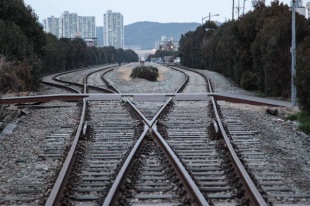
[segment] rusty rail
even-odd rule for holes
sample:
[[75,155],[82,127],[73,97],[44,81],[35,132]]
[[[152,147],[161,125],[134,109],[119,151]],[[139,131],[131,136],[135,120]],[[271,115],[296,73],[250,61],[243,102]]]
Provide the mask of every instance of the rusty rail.
[[[245,188],[245,192],[250,201],[250,205],[264,206],[268,206],[266,202],[260,193],[241,162],[236,153],[232,145],[224,127],[218,111],[216,102],[215,97],[211,96],[211,99],[214,112],[217,124],[217,125],[225,143],[224,143],[229,152],[229,157],[231,161],[232,162],[236,172],[240,178],[242,183]],[[200,75],[205,79],[208,84],[208,89],[212,96],[213,90],[213,88],[211,83],[209,79],[204,75],[197,71],[194,71],[190,69],[185,69],[194,72]]]
[[27,103],[48,102],[53,100],[68,101],[80,101],[85,98],[89,96],[88,95],[82,94],[59,94],[55,95],[49,95],[31,96],[12,97],[5,98],[1,98],[0,100],[0,104],[20,104]]
[[220,132],[225,142],[226,148],[229,150],[230,158],[237,173],[240,178],[241,176],[241,181],[245,188],[246,188],[245,192],[251,203],[260,206],[267,206],[266,202],[260,193],[246,170],[235,152],[222,123],[220,116],[219,116],[217,108],[216,103],[213,97],[211,97],[212,101],[213,108],[216,118],[217,124],[220,130]]
[[[130,167],[129,165],[134,156],[137,152],[137,150],[140,146],[146,134],[147,128],[153,136],[164,152],[167,156],[170,162],[176,170],[181,180],[184,184],[187,191],[194,200],[194,205],[203,205],[208,206],[208,203],[182,164],[176,155],[164,139],[160,135],[157,130],[156,122],[161,113],[162,113],[172,100],[174,98],[170,97],[161,107],[154,117],[153,117],[151,121],[146,118],[135,106],[129,99],[125,99],[134,110],[138,114],[145,124],[144,128],[144,132],[141,136],[136,144],[130,154],[113,184],[108,194],[108,195],[103,204],[105,206],[111,205],[116,198],[117,194],[117,190],[120,186],[120,185],[123,180],[124,176],[128,171]],[[187,74],[185,80],[177,91],[182,90],[188,82],[188,76]]]
[[87,100],[83,99],[83,103],[80,121],[79,125],[70,149],[67,156],[65,161],[59,174],[52,190],[45,204],[45,206],[49,206],[58,205],[63,195],[63,192],[68,179],[68,175],[72,169],[75,157],[75,153],[78,143],[80,139],[81,132],[83,131],[83,127],[85,119],[86,111],[86,101]]
[[208,203],[199,189],[196,184],[182,164],[179,159],[168,144],[160,134],[157,130],[156,123],[152,128],[153,133],[156,140],[161,147],[168,158],[169,161],[173,166],[184,184],[185,187],[191,198],[192,196],[194,201],[193,204],[196,205],[202,205],[206,206],[210,205]]
[[148,126],[145,125],[144,127],[144,131],[143,132],[136,143],[128,156],[114,181],[114,182],[103,204],[103,206],[108,206],[112,204],[112,203],[115,199],[117,194],[117,190],[118,190],[121,184],[124,180],[125,174],[127,174],[130,168],[130,165],[134,157],[137,153],[141,147],[142,143],[144,140],[147,134],[148,130]]
[[[59,174],[52,190],[45,204],[47,206],[59,205],[61,200],[63,196],[63,192],[67,183],[68,178],[73,166],[75,158],[75,154],[81,134],[85,128],[84,126],[86,114],[86,106],[87,106],[85,97],[89,96],[84,94],[85,95],[78,95],[83,97],[83,102],[80,120],[75,136],[68,154]],[[86,93],[87,91],[87,80],[88,74],[83,80],[83,92]]]

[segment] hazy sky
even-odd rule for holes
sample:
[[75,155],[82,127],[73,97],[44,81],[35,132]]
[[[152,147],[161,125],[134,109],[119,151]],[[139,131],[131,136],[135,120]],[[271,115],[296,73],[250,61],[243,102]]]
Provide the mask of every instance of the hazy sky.
[[[25,4],[30,5],[39,17],[40,23],[44,19],[53,15],[58,18],[64,11],[68,11],[72,13],[76,13],[80,16],[96,16],[96,25],[99,26],[103,24],[103,14],[108,10],[122,13],[124,17],[124,24],[126,25],[140,21],[151,21],[164,23],[173,22],[194,22],[201,23],[203,17],[208,17],[210,12],[212,15],[219,14],[219,16],[214,16],[210,19],[223,22],[232,18],[232,0],[155,0],[153,1],[147,0],[72,0],[24,0]],[[245,12],[252,10],[251,0],[246,0],[245,5]],[[279,0],[287,5],[291,0]],[[240,0],[240,7],[243,7],[243,0]],[[266,0],[266,4],[270,5],[271,0]],[[238,6],[238,0],[235,0],[235,6]],[[241,8],[240,15],[244,9]]]

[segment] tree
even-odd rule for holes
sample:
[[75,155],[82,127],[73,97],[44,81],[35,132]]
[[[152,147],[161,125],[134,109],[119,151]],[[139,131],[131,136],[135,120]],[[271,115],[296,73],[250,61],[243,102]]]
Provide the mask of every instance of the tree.
[[[210,22],[208,21],[203,25],[199,26],[194,32],[189,32],[184,35],[181,36],[179,50],[181,59],[181,63],[187,66],[190,66],[198,68],[203,69],[206,67],[206,63],[204,59],[203,58],[203,51],[205,38],[209,38],[209,32],[213,32],[217,27],[214,22]],[[207,31],[205,30],[213,30],[211,31]]]
[[296,81],[298,100],[300,104],[301,108],[309,114],[310,114],[310,63],[309,65],[310,59],[310,38],[308,35],[303,41],[298,48],[297,53],[297,66],[296,73],[297,71],[296,77]]
[[[182,56],[182,64],[193,67],[200,68],[207,67],[207,68],[221,73],[231,78],[245,89],[258,90],[266,95],[275,96],[280,96],[288,98],[290,94],[290,83],[291,75],[290,68],[291,56],[290,52],[291,40],[291,12],[287,6],[274,0],[268,8],[264,4],[257,5],[254,11],[248,13],[236,21],[230,21],[225,23],[218,28],[210,35],[203,35],[202,30],[203,26],[198,27],[196,31],[190,32],[182,36],[180,43],[180,52]],[[309,24],[303,16],[297,14],[296,19],[296,28],[297,44],[298,46],[309,33]]]
[[124,62],[135,62],[139,61],[139,59],[138,54],[137,54],[132,50],[128,49],[130,50],[124,50],[124,56],[123,54],[124,60]]
[[15,91],[35,89],[38,84],[39,76],[41,72],[41,63],[40,59],[43,55],[43,51],[42,49],[45,44],[44,32],[41,25],[38,23],[37,18],[30,6],[25,6],[23,0],[2,0],[0,3],[0,52],[5,58],[5,62],[0,69],[1,69],[0,78],[2,82],[1,91]]
[[[0,19],[4,21],[7,25],[10,25],[10,28],[18,28],[26,38],[28,40],[28,44],[26,49],[32,47],[35,55],[42,56],[42,48],[45,44],[44,32],[42,26],[38,23],[38,19],[30,6],[26,7],[23,0],[2,0],[0,3]],[[14,24],[17,26],[12,26]]]

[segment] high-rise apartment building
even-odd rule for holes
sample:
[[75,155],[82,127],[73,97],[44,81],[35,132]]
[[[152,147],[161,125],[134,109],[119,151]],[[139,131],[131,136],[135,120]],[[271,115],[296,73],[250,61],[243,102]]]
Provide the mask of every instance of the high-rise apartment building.
[[310,2],[307,2],[306,5],[307,12],[308,16],[306,17],[310,18]]
[[99,47],[103,47],[103,28],[102,26],[98,26],[97,28],[96,26],[96,30],[97,42],[97,46]]
[[95,17],[93,16],[86,16],[88,17],[82,16],[78,16],[78,36],[79,36],[84,39],[89,38],[95,38],[96,36],[96,32]]
[[104,15],[104,27],[96,27],[95,16],[80,16],[76,13],[70,13],[68,10],[62,13],[61,17],[57,18],[53,16],[48,18],[43,21],[44,27],[45,32],[54,34],[57,38],[74,38],[79,37],[85,40],[86,44],[90,46],[112,46],[116,48],[124,48],[124,34],[123,17],[121,13],[108,10]]
[[66,11],[61,15],[60,20],[60,29],[61,37],[68,38],[74,38],[78,36],[78,15],[75,13],[70,13],[67,11]]
[[79,37],[84,39],[85,40],[90,41],[94,41],[94,44],[96,44],[96,30],[95,17],[93,16],[89,16],[85,17],[83,16],[79,16],[75,13],[70,13],[66,10],[61,16],[60,18],[56,18],[53,16],[48,18],[43,21],[44,25],[44,28],[45,32],[53,34],[59,38],[63,37],[66,38],[72,38]]
[[112,46],[117,49],[119,48],[123,48],[124,46],[124,31],[123,20],[123,16],[121,13],[117,12],[113,12],[110,10],[108,10],[104,15],[104,37],[103,42],[104,46]]
[[60,25],[59,18],[54,18],[56,17],[52,16],[44,20],[44,30],[46,33],[50,33],[54,35],[58,38],[62,37],[61,36],[60,31]]

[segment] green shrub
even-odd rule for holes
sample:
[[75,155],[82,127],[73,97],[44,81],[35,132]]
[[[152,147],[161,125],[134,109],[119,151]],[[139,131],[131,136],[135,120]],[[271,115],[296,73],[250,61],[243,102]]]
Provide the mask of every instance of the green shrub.
[[300,124],[299,128],[304,132],[308,134],[310,133],[310,114],[306,112],[303,111],[299,113],[298,116],[298,120],[300,123]]
[[133,69],[131,74],[130,77],[135,78],[142,78],[151,81],[156,81],[159,75],[158,73],[158,69],[156,67],[148,66],[140,66]]
[[286,120],[294,121],[298,121],[299,123],[299,129],[304,132],[308,134],[310,134],[310,114],[308,112],[302,111],[297,114],[290,115],[286,117]]
[[286,120],[295,121],[297,121],[298,117],[298,115],[296,114],[291,114],[293,115],[288,115],[286,118]]
[[241,87],[248,90],[252,90],[257,88],[256,82],[257,82],[256,74],[254,72],[247,70],[242,73],[240,83]]

